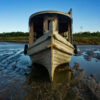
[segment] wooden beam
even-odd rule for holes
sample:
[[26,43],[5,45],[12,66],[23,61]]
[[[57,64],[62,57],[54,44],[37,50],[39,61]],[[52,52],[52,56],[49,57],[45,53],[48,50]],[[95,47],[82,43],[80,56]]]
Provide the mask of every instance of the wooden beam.
[[70,22],[68,22],[68,41],[71,42],[70,39],[71,38],[70,35],[70,30],[71,32],[70,27]]
[[45,16],[43,22],[43,29],[44,33],[47,33],[48,31],[48,22],[47,18],[49,17]]
[[70,26],[70,30],[71,42],[73,45],[73,40],[72,29],[72,21],[71,19]]
[[34,41],[34,26],[32,21],[30,25],[30,26],[29,39],[29,45],[31,45]]

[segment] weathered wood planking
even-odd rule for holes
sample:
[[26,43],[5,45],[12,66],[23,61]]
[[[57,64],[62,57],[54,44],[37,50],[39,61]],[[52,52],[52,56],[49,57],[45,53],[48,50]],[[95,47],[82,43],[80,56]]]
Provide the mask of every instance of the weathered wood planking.
[[30,30],[29,43],[28,53],[31,58],[33,63],[38,63],[43,65],[44,66],[45,66],[49,73],[50,79],[53,80],[54,70],[55,72],[56,67],[62,64],[66,63],[70,61],[71,57],[74,53],[74,48],[72,44],[73,44],[72,35],[72,9],[69,9],[71,10],[67,13],[56,11],[46,11],[38,12],[30,16],[29,23]]
[[31,55],[32,55],[36,53],[41,52],[41,51],[46,49],[49,44],[50,46],[51,42],[50,38],[46,41],[44,41],[30,48],[29,47],[28,54]]
[[54,49],[52,51],[53,63],[54,66],[58,66],[58,65],[66,63],[70,61],[71,57],[71,56],[65,53],[58,51],[60,50]]
[[37,53],[33,55],[30,56],[32,60],[32,62],[40,64],[46,67],[46,68],[49,72],[49,75],[51,71],[50,70],[52,66],[51,65],[51,52],[49,51],[51,51],[50,47],[49,49],[45,49],[45,50],[39,53]]
[[72,45],[61,36],[57,34],[45,34],[45,35],[39,38],[35,43],[30,46],[28,50],[28,54],[29,54],[31,58],[33,63],[37,63],[42,65],[45,66],[49,73],[51,80],[53,80],[54,70],[55,72],[56,67],[62,64],[69,62],[73,53],[74,48],[73,45]]

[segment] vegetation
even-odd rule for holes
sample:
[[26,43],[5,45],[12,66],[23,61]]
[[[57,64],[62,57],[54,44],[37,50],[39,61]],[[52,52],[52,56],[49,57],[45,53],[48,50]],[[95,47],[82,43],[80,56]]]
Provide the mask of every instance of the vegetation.
[[8,33],[0,33],[0,41],[4,41],[15,42],[28,42],[28,41],[29,36],[28,38],[29,34],[28,32],[23,33],[25,32],[12,32]]
[[74,43],[79,44],[100,44],[100,32],[91,32],[93,33],[87,32],[80,32],[82,33],[77,33],[73,34],[73,37]]
[[23,33],[25,32],[11,32],[7,33],[0,33],[0,37],[9,37],[9,36],[11,37],[18,36],[16,37],[21,36],[29,36],[29,33],[27,32]]
[[[79,44],[100,44],[100,32],[91,32],[93,33],[89,32],[81,32],[77,33],[74,33],[73,36],[74,43]],[[28,42],[29,37],[29,33],[27,32],[10,32],[8,33],[0,33],[0,41],[4,41],[17,42]]]

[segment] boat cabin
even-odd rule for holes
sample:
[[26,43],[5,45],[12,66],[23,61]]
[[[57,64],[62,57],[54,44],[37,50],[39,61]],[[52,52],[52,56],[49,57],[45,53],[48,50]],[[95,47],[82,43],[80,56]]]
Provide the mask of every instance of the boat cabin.
[[71,43],[72,43],[72,9],[69,9],[71,10],[67,13],[62,12],[58,11],[44,11],[38,12],[34,14],[31,15],[29,21],[30,34],[29,37],[29,44],[31,44],[35,42],[38,38],[45,34],[49,33],[53,33],[57,34],[55,33],[62,35],[65,39]]

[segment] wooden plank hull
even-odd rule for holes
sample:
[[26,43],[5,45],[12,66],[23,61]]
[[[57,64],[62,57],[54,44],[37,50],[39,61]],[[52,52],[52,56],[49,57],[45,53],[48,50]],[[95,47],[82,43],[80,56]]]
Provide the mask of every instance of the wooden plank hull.
[[49,74],[51,80],[53,80],[53,78],[54,72],[56,67],[62,64],[67,63],[71,60],[71,57],[73,53],[74,49],[74,47],[67,41],[59,35],[50,34],[46,34],[46,35],[42,37],[37,41],[29,47],[28,52],[29,56],[30,56],[33,63],[37,63],[42,65],[48,70]]

